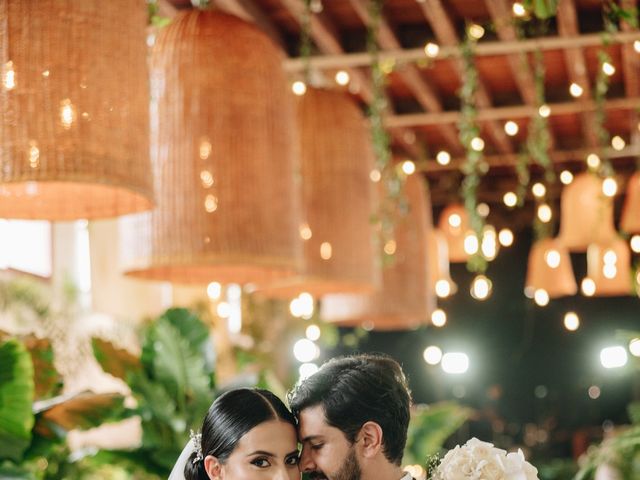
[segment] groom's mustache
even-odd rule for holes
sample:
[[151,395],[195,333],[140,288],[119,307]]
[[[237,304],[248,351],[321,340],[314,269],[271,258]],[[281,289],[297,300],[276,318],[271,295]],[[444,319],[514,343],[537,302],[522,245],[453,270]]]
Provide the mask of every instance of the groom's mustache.
[[308,474],[309,480],[327,480],[327,478],[323,473],[316,471],[312,472],[311,472]]

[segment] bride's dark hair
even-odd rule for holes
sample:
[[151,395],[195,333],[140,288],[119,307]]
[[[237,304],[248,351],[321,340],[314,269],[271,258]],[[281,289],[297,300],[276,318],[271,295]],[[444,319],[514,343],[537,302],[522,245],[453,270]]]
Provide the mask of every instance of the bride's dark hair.
[[224,464],[235,448],[240,439],[253,428],[266,421],[273,420],[282,420],[296,426],[296,419],[280,399],[269,390],[242,388],[227,392],[216,399],[210,407],[202,425],[201,433],[202,459],[196,460],[198,454],[194,451],[187,460],[184,471],[185,480],[208,480],[204,465],[204,457],[211,455],[216,457],[220,463]]

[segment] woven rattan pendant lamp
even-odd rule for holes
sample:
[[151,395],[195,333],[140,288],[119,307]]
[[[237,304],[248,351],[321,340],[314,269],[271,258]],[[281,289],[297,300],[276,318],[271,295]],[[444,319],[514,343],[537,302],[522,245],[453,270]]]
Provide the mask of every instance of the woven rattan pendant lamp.
[[301,180],[302,186],[302,222],[298,231],[304,242],[304,269],[300,276],[282,280],[258,288],[259,294],[277,297],[293,297],[304,291],[318,297],[330,293],[358,293],[371,292],[380,280],[379,265],[374,248],[374,233],[370,220],[375,208],[373,200],[374,189],[369,176],[375,165],[370,133],[360,110],[345,93],[314,88],[309,88],[297,101],[297,116],[300,133]]
[[611,197],[606,197],[602,190],[602,180],[593,173],[583,173],[576,176],[571,184],[564,187],[561,198],[561,208],[560,239],[571,252],[585,252],[590,244],[601,242],[605,242],[614,238],[616,234],[614,227],[613,214],[613,202]]
[[2,68],[2,83],[0,87],[0,218],[67,220],[82,218],[105,218],[149,209],[152,205],[153,186],[148,149],[148,109],[149,103],[146,40],[147,9],[144,2],[124,0],[97,1],[47,0],[0,0],[0,18],[2,25],[0,40],[0,61]]
[[587,268],[588,278],[593,282],[594,288],[593,296],[622,296],[631,295],[633,290],[633,280],[631,270],[631,256],[628,243],[624,240],[620,238],[615,238],[609,241],[590,245],[587,251]]
[[298,232],[299,222],[298,199],[294,185],[294,161],[296,134],[293,100],[282,67],[283,56],[266,35],[251,24],[229,14],[194,9],[180,13],[158,36],[152,52],[151,65],[151,153],[156,181],[157,207],[146,220],[139,220],[148,239],[148,248],[125,264],[127,272],[137,277],[181,283],[230,282],[245,284],[266,282],[294,272],[300,266],[302,242]]
[[431,284],[427,251],[427,238],[431,225],[431,206],[421,178],[416,175],[408,176],[405,186],[405,194],[409,203],[410,213],[396,227],[395,236],[396,244],[395,263],[383,269],[382,287],[373,295],[327,295],[322,301],[320,315],[322,319],[342,326],[363,326],[377,330],[404,330],[413,329],[428,323],[432,311],[435,307],[435,295],[434,288]]
[[640,234],[640,172],[635,172],[630,179],[627,187],[626,196],[622,212],[620,226],[623,231],[634,234]]
[[574,276],[568,249],[557,239],[547,238],[538,241],[533,245],[529,254],[527,273],[525,287],[533,290],[545,290],[550,298],[575,295],[577,291],[577,285]]
[[451,204],[444,208],[440,215],[439,219],[438,228],[444,235],[446,239],[448,247],[449,259],[450,263],[463,263],[467,261],[470,255],[465,252],[464,246],[465,238],[471,230],[468,214],[463,204]]

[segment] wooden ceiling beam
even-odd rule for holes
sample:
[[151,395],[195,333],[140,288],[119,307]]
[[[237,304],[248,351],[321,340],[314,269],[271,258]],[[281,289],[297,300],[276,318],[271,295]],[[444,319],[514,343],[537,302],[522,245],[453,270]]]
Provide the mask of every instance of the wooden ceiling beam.
[[[340,44],[338,32],[324,12],[312,14],[310,19],[311,35],[317,47],[325,53],[334,54],[343,54],[344,50]],[[397,144],[409,155],[414,158],[419,158],[422,153],[420,149],[415,142],[415,134],[410,130],[406,129],[394,130],[389,133]],[[348,69],[351,80],[358,87],[358,92],[366,103],[370,103],[373,99],[373,91],[370,80],[359,70],[355,68]],[[280,0],[283,5],[299,23],[303,17],[305,8],[304,1],[300,0]],[[392,107],[388,107],[390,111]]]
[[[578,84],[583,90],[583,94],[575,101],[578,103],[584,103],[589,101],[592,97],[592,90],[588,76],[584,54],[580,47],[572,47],[564,50],[565,62],[570,82]],[[579,31],[575,4],[573,0],[559,0],[557,15],[558,30],[560,35],[564,37],[575,37],[579,35]],[[596,131],[594,127],[595,121],[595,116],[590,112],[586,112],[581,115],[581,123],[583,134],[588,144],[593,147],[599,146]]]
[[[537,101],[536,98],[536,88],[535,79],[530,67],[526,52],[520,52],[507,55],[511,71],[519,90],[523,102],[529,105],[535,106]],[[484,0],[487,6],[496,29],[499,40],[512,42],[518,40],[518,36],[514,25],[511,4],[508,0]],[[550,149],[555,149],[555,137],[552,130],[548,129],[550,137]]]
[[[438,95],[430,85],[425,81],[417,67],[413,64],[408,64],[399,69],[398,73],[424,110],[432,112],[442,112],[444,109]],[[384,16],[379,21],[377,39],[382,49],[389,50],[398,50],[403,48]],[[446,124],[438,127],[445,140],[454,153],[462,153],[462,148],[459,139],[457,129],[451,125]],[[352,6],[364,24],[366,25],[370,24],[371,20],[369,12],[369,4],[370,0],[349,0]]]
[[[621,45],[622,53],[624,82],[625,86],[625,92],[628,97],[633,97],[640,96],[640,60],[638,54],[631,43]],[[630,113],[629,119],[631,136],[630,143],[634,146],[640,146],[640,131],[638,127],[640,119],[637,109],[633,109]],[[637,0],[621,0],[621,7],[628,11],[636,11],[637,7]],[[621,21],[621,28],[623,32],[638,32],[637,28],[634,27],[625,21]]]
[[[405,114],[390,116],[385,119],[386,126],[390,128],[435,125],[443,123],[456,123],[461,119],[459,111],[449,111],[440,113],[429,113]],[[509,119],[528,118],[538,114],[534,106],[526,105],[498,107],[478,110],[478,119],[482,121]],[[568,102],[549,104],[551,116],[581,113],[585,112],[589,113],[595,111],[596,105],[593,100],[586,100],[582,102]],[[640,108],[640,95],[638,96],[606,100],[604,103],[605,109],[631,110]]]
[[[436,36],[438,43],[447,46],[456,46],[460,44],[460,40],[455,29],[454,25],[445,9],[441,0],[427,0],[418,3]],[[495,144],[500,151],[504,153],[513,153],[514,147],[505,132],[502,125],[495,121],[489,120],[487,124],[490,133],[493,138]],[[489,108],[493,105],[489,94],[481,79],[478,79],[478,86],[476,94],[476,100],[478,108]],[[464,75],[464,66],[461,58],[455,58],[455,64],[461,77]]]
[[[416,170],[424,172],[428,175],[452,171],[459,171],[466,160],[462,157],[451,158],[451,162],[447,165],[441,165],[437,163],[435,159],[430,159],[416,162]],[[586,157],[594,150],[587,148],[567,150],[558,150],[550,152],[550,156],[554,164],[563,164],[580,163],[585,164]],[[518,159],[518,154],[500,154],[498,155],[485,155],[484,159],[488,164],[490,168],[507,167],[514,167]],[[640,146],[628,145],[622,150],[618,151],[608,147],[605,152],[611,160],[622,158],[634,157],[640,155]]]
[[[534,77],[530,68],[526,53],[522,52],[507,55],[507,57],[510,67],[524,103],[531,105],[536,105],[536,94]],[[519,40],[513,22],[513,17],[510,3],[506,0],[484,0],[487,6],[496,29],[497,34],[500,40],[512,42]]]
[[[476,46],[475,52],[476,56],[496,56],[550,50],[562,50],[566,48],[582,48],[602,45],[602,36],[599,32],[592,34],[583,34],[573,37],[563,37],[555,36],[513,41],[488,41],[480,43]],[[371,56],[365,52],[355,52],[357,53],[331,54],[312,56],[309,60],[311,67],[319,69],[336,69],[354,67],[365,67],[371,65]],[[415,62],[425,59],[424,48],[414,48],[380,52],[380,60],[392,60],[400,63]],[[613,42],[625,44],[640,40],[640,31],[629,31],[616,33],[610,35]],[[443,60],[462,56],[458,44],[450,46],[441,45],[436,60]],[[304,62],[299,58],[290,58],[285,60],[285,70],[292,72],[298,72],[304,70]]]

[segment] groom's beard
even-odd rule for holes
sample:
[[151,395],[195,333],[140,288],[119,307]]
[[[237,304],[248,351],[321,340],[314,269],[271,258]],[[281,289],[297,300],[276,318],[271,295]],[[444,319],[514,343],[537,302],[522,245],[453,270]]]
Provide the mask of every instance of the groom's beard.
[[329,476],[321,472],[313,472],[308,476],[312,480],[319,480],[323,479],[332,480],[361,480],[361,471],[355,452],[355,448],[351,447],[345,459],[337,472],[333,475]]

